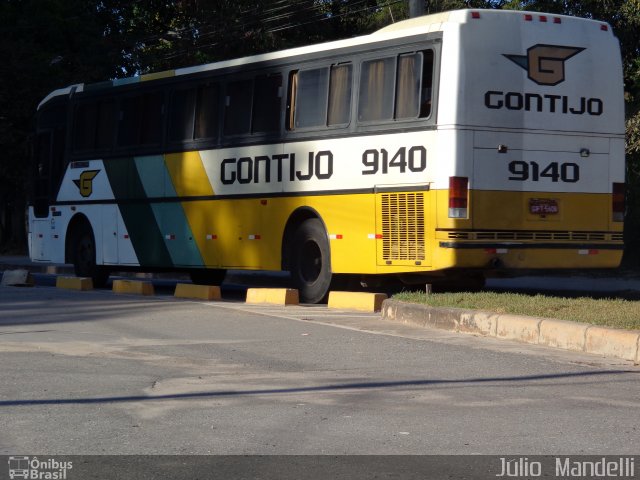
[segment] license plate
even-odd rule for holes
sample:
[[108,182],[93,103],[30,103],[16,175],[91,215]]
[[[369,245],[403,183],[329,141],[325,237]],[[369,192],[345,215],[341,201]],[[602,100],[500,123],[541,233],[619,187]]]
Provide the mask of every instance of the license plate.
[[533,198],[529,200],[529,210],[530,214],[547,215],[551,214],[551,215],[559,213],[559,205],[557,199],[539,199]]

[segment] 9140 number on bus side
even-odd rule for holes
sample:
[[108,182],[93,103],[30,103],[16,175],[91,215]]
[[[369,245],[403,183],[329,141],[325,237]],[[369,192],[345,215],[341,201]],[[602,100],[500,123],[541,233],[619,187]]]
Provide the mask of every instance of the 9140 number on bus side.
[[578,182],[580,178],[580,169],[578,164],[570,162],[563,163],[557,162],[552,162],[545,166],[541,166],[538,162],[532,161],[527,161],[511,161],[508,165],[508,169],[511,174],[508,178],[513,181],[543,181],[548,179],[555,183],[557,182],[574,183]]
[[385,174],[389,173],[390,169],[398,169],[400,173],[404,173],[408,170],[412,172],[421,172],[425,170],[427,166],[427,149],[423,146],[414,146],[410,147],[401,147],[391,156],[386,149],[369,149],[362,153],[362,164],[366,167],[362,172],[363,175],[373,175],[379,173]]

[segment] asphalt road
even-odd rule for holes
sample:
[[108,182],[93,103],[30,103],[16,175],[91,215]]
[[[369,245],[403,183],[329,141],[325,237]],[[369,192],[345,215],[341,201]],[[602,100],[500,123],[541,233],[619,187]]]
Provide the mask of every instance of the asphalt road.
[[640,369],[629,364],[546,348],[383,323],[378,315],[329,310],[323,306],[274,307],[245,305],[239,302],[208,303],[177,300],[164,295],[152,298],[113,295],[110,291],[77,292],[39,286],[34,288],[0,287],[0,454],[34,453],[63,454],[331,454],[636,454],[640,435]]

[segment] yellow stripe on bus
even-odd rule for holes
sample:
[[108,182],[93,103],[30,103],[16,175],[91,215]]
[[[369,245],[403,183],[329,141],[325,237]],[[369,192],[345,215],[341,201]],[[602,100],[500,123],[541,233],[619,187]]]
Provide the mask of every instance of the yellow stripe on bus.
[[206,196],[215,195],[203,165],[199,152],[198,151],[169,154],[165,156],[165,163],[175,189],[177,196],[181,197],[196,196]]
[[174,77],[175,75],[175,70],[169,70],[165,71],[146,74],[140,76],[140,81],[142,82],[159,79],[164,78]]
[[[178,197],[209,196],[214,195],[214,191],[210,183],[198,151],[192,151],[165,155],[165,164],[175,191]],[[207,235],[212,235],[212,218],[215,214],[210,203],[186,201],[181,203],[184,213],[205,266],[215,267],[220,265],[220,256],[218,242],[207,241]]]

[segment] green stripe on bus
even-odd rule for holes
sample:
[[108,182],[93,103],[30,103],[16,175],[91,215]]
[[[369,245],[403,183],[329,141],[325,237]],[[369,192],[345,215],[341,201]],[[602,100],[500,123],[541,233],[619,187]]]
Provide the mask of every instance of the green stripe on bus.
[[135,163],[140,179],[145,191],[147,198],[175,197],[176,193],[166,168],[163,155],[154,155],[156,156],[135,157]]
[[187,221],[183,206],[179,203],[161,203],[152,205],[155,217],[159,225],[161,225],[164,236],[165,244],[175,266],[203,266],[204,262],[195,240],[191,229]]
[[142,267],[163,267],[172,266],[171,257],[167,249],[164,238],[157,222],[151,205],[144,203],[127,203],[126,200],[139,199],[145,199],[146,195],[133,158],[121,158],[117,159],[111,159],[104,162],[106,172],[138,260]]
[[[167,249],[171,257],[174,266],[203,266],[203,260],[194,238],[183,208],[180,203],[159,203],[151,205],[156,222],[160,227]],[[139,177],[148,198],[176,197],[177,194],[166,167],[164,157],[160,155],[153,156],[135,157],[135,163]]]

